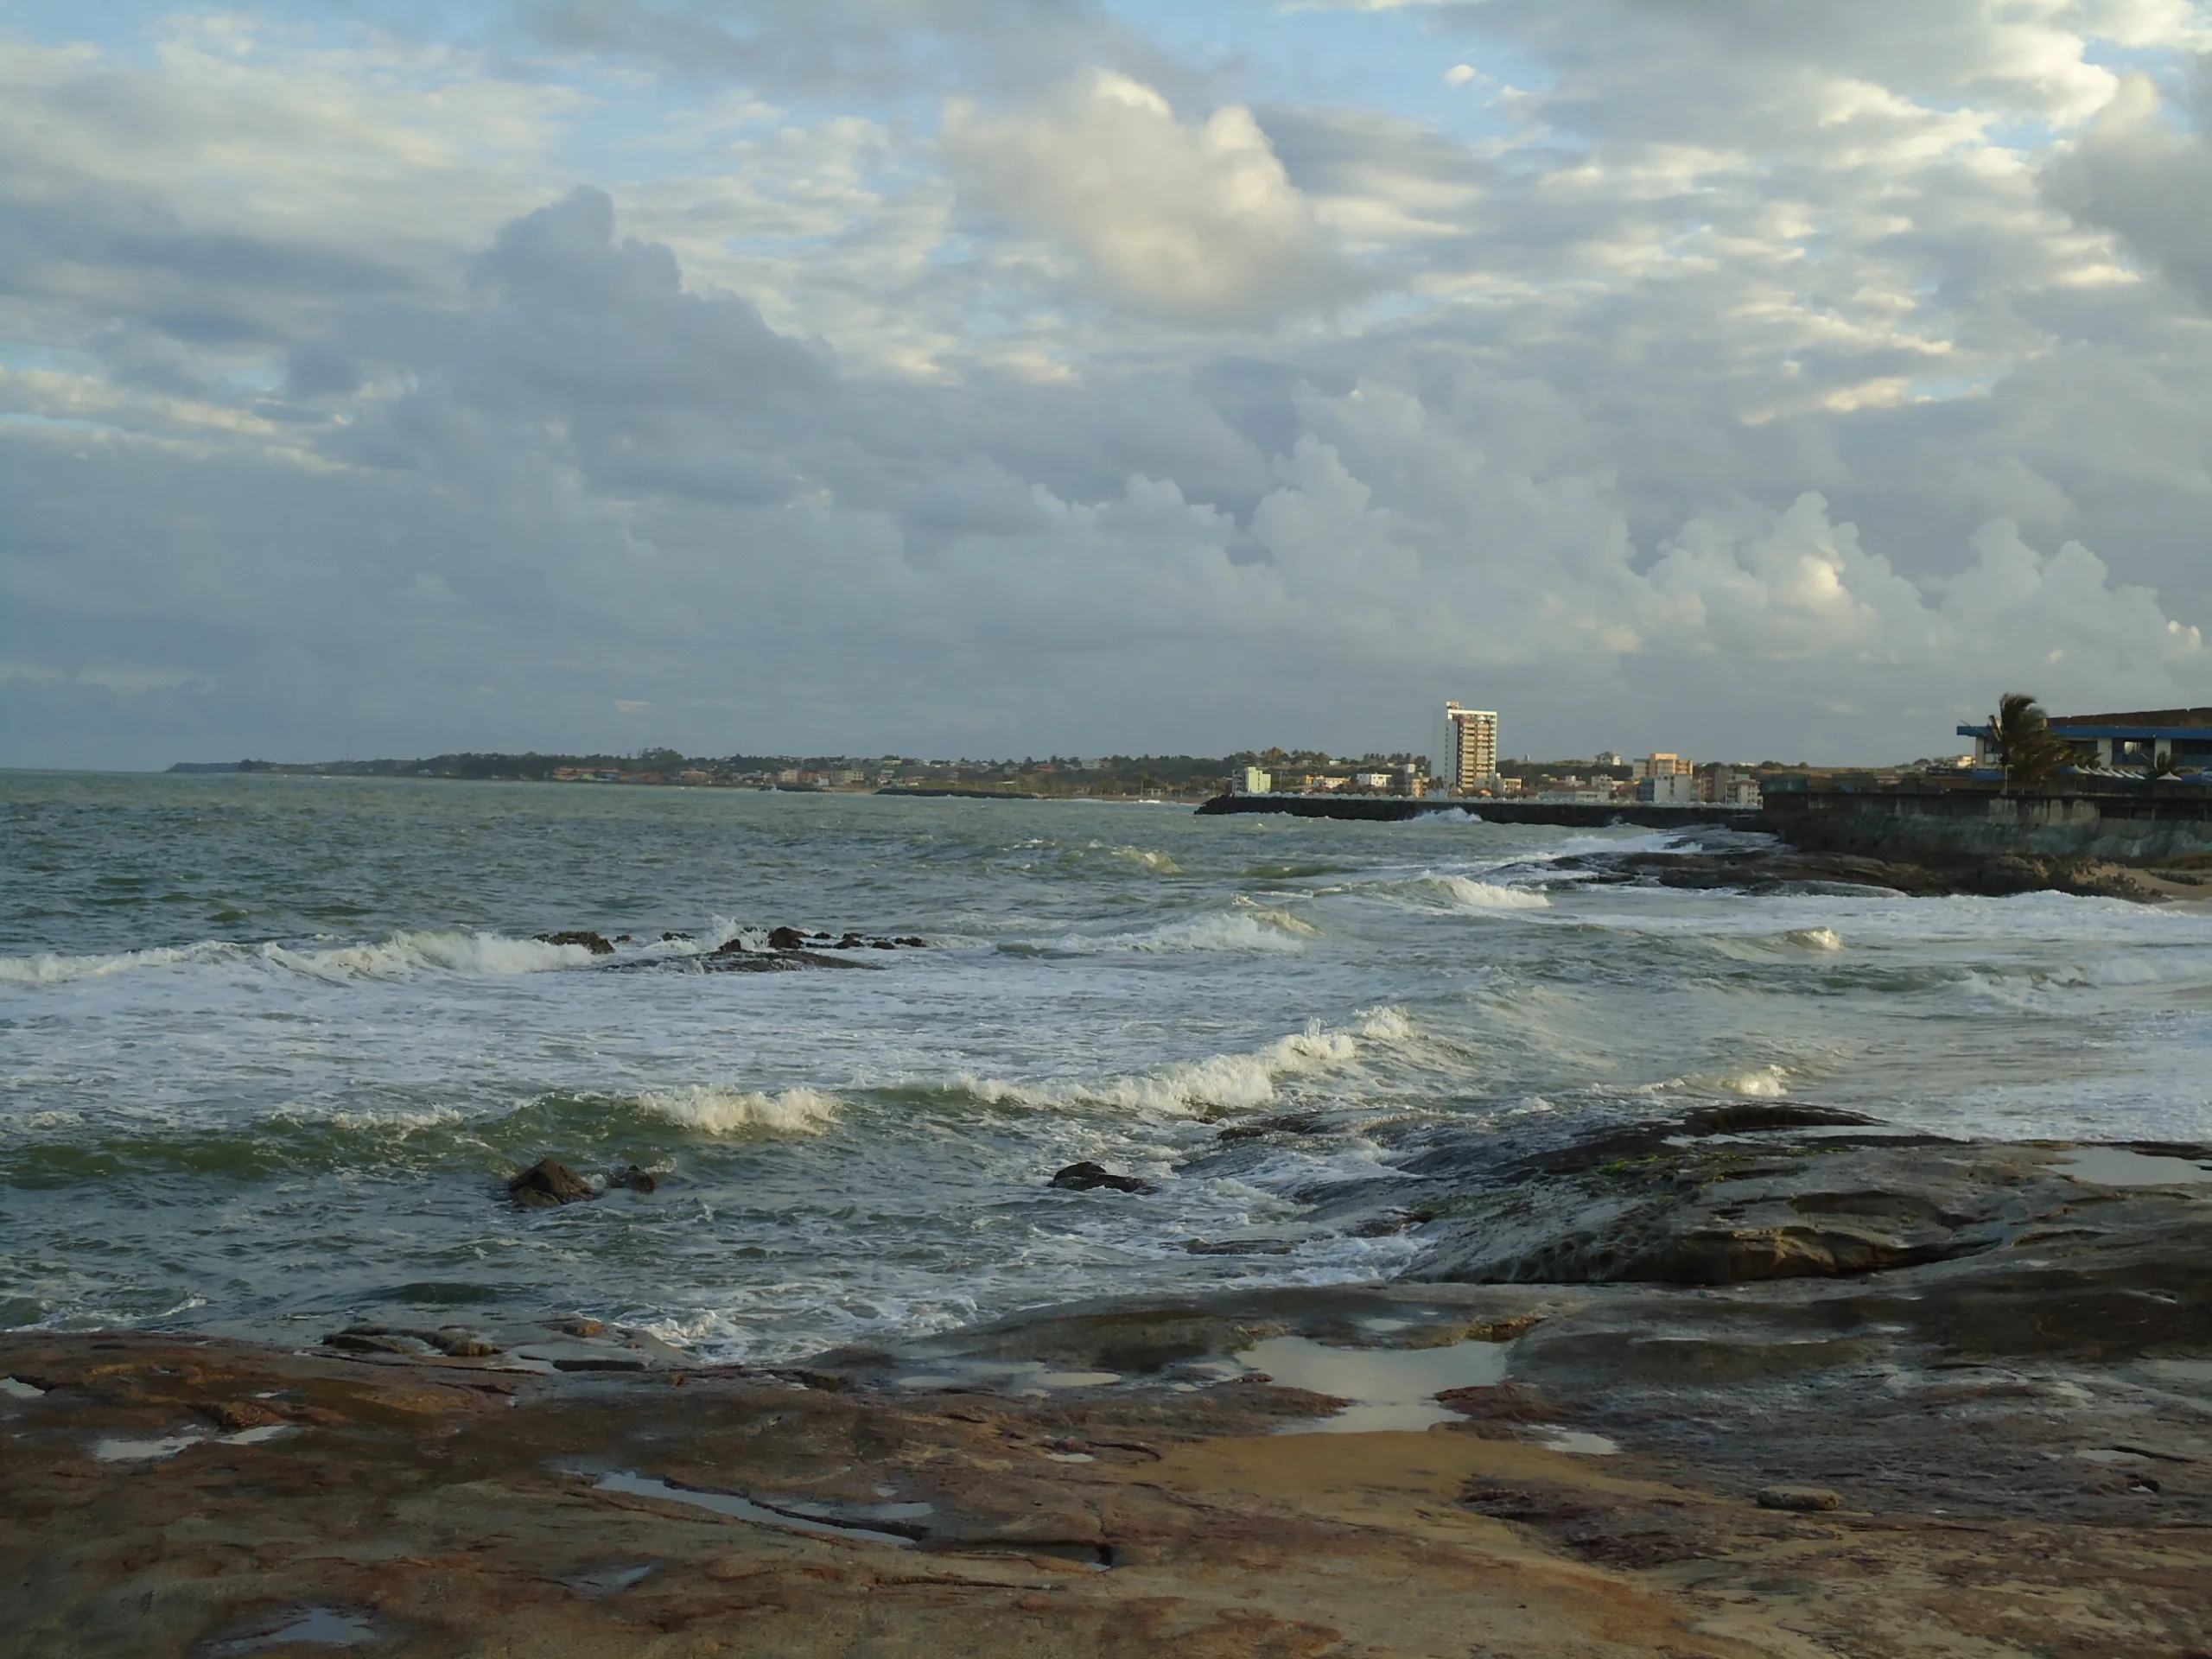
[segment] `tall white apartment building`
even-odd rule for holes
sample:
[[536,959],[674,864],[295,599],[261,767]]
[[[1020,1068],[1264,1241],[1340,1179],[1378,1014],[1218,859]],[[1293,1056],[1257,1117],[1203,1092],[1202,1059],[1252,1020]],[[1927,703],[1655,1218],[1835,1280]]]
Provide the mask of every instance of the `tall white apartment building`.
[[1433,738],[1430,775],[1433,789],[1440,787],[1454,794],[1472,792],[1496,779],[1497,768],[1497,713],[1465,709],[1455,702],[1447,702],[1437,720]]

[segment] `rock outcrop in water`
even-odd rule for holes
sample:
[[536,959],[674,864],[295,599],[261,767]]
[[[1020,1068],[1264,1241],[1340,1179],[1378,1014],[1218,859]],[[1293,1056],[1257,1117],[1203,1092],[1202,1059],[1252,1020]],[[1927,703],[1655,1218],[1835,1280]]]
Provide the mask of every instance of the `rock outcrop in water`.
[[1097,1163],[1085,1160],[1065,1166],[1054,1173],[1047,1185],[1055,1189],[1085,1192],[1101,1189],[1131,1193],[1147,1193],[1154,1191],[1153,1185],[1138,1178],[1111,1173]]
[[600,1190],[569,1167],[549,1157],[510,1179],[505,1185],[509,1195],[523,1207],[550,1207],[598,1198]]
[[[703,972],[778,973],[812,969],[867,969],[877,965],[846,953],[864,950],[880,950],[926,948],[930,941],[919,936],[884,937],[850,931],[839,935],[805,932],[788,925],[778,925],[763,935],[756,930],[742,930],[714,949],[699,954],[622,957],[607,965],[613,969]],[[598,954],[614,954],[611,943],[603,953],[588,944],[598,934],[567,933],[539,936],[550,944],[583,944]],[[689,941],[689,934],[663,933],[662,943]]]
[[594,956],[609,956],[614,953],[615,944],[598,932],[588,931],[568,931],[536,935],[537,941],[559,946],[581,946]]

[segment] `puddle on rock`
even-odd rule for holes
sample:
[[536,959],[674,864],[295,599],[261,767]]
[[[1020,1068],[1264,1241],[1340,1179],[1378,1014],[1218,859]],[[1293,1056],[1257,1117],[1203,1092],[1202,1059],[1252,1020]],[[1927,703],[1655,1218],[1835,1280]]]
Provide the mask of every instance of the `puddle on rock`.
[[263,1630],[213,1644],[206,1651],[217,1656],[246,1655],[283,1645],[292,1644],[350,1647],[381,1642],[384,1638],[374,1624],[362,1616],[324,1606],[307,1606],[282,1615],[283,1622]]
[[1286,1423],[1282,1433],[1352,1433],[1424,1430],[1433,1424],[1459,1421],[1459,1414],[1434,1400],[1437,1394],[1452,1389],[1494,1385],[1504,1378],[1509,1344],[1474,1341],[1426,1349],[1357,1349],[1332,1347],[1304,1337],[1287,1336],[1269,1339],[1238,1354],[1249,1369],[1268,1374],[1277,1384],[1344,1398],[1354,1403],[1331,1417]]
[[43,1398],[46,1391],[11,1376],[0,1376],[0,1394],[10,1397],[27,1400]]
[[259,1445],[296,1431],[293,1424],[277,1423],[259,1426],[223,1436],[213,1436],[195,1432],[171,1437],[143,1440],[105,1439],[94,1445],[93,1456],[99,1461],[140,1461],[172,1458],[191,1446],[202,1444],[239,1446]]
[[1618,1443],[1605,1436],[1587,1432],[1553,1427],[1545,1429],[1538,1444],[1548,1449],[1573,1455],[1592,1456],[1617,1455],[1622,1450]]
[[2212,1183],[2212,1169],[2185,1158],[2141,1154],[2122,1147],[2088,1147],[2068,1154],[2053,1166],[2058,1172],[2084,1182],[2109,1186],[2148,1186]]
[[616,1595],[635,1586],[656,1570],[655,1563],[630,1567],[609,1567],[573,1574],[563,1578],[561,1582],[576,1594],[588,1599],[600,1599]]
[[[824,1511],[828,1506],[807,1504],[813,1515],[761,1504],[740,1495],[680,1486],[663,1479],[629,1473],[608,1473],[598,1479],[597,1490],[681,1503],[747,1522],[818,1536],[861,1540],[902,1548],[914,1548],[916,1537],[831,1520]],[[873,1506],[868,1518],[889,1520],[901,1517],[880,1514],[885,1509],[927,1510],[928,1505]]]
[[1107,1387],[1122,1380],[1119,1372],[1058,1370],[1035,1361],[1003,1362],[958,1360],[944,1362],[941,1370],[896,1377],[895,1387],[912,1391],[951,1389],[985,1387],[1016,1394],[1041,1395],[1053,1390]]

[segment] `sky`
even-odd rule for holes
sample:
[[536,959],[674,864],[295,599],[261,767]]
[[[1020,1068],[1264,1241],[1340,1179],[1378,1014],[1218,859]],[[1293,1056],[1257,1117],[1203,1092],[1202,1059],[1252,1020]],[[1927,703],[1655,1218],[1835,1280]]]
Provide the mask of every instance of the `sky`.
[[1444,698],[1501,711],[1503,750],[1545,757],[1662,748],[1713,758],[1885,762],[1959,750],[1954,728],[2018,689],[2062,713],[2212,702],[2212,5],[2181,0],[296,0],[187,9],[140,0],[0,0],[0,766],[156,767],[180,759],[403,757],[459,749],[961,755],[1421,748]]

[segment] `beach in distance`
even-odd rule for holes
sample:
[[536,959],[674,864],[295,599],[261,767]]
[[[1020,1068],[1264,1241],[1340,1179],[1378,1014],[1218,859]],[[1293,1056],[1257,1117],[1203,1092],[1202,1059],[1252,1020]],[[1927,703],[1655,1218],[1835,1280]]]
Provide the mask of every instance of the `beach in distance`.
[[[2104,1620],[2133,1654],[2196,1652],[2212,1577],[2206,1203],[2212,1200],[2212,908],[2048,893],[1916,897],[1837,882],[1670,887],[1654,865],[1764,844],[1738,831],[1217,817],[1132,805],[269,776],[0,773],[0,1547],[17,1583],[16,1652],[67,1653],[73,1629],[107,1630],[105,1651],[246,1653],[309,1643],[426,1652],[1873,1654],[1934,1620],[1955,1653],[2079,1653]],[[2059,1639],[2009,1646],[2001,1580],[2032,1541]],[[1430,1586],[1416,1613],[1340,1589],[1346,1573]],[[67,1516],[65,1563],[34,1594],[27,1564]],[[320,1539],[321,1569],[269,1541],[296,1528]],[[730,1597],[755,1610],[757,1645],[731,1644]]]

